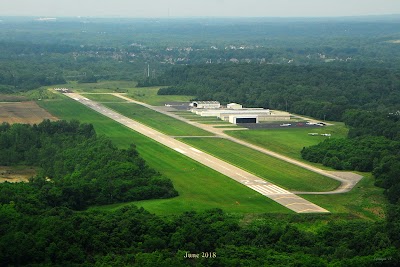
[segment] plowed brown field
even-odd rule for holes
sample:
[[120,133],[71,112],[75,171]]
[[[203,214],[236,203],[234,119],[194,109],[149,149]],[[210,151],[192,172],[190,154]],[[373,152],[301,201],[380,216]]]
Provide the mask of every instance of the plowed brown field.
[[27,102],[18,102],[0,103],[0,123],[7,122],[11,124],[18,123],[36,124],[39,123],[45,119],[48,119],[54,121],[58,119],[40,107],[33,101]]

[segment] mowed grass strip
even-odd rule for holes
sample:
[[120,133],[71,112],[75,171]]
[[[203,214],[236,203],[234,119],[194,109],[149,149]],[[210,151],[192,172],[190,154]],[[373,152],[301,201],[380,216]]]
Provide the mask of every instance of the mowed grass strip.
[[158,90],[163,87],[136,87],[138,82],[130,81],[100,81],[96,83],[84,83],[70,82],[66,85],[61,85],[58,87],[65,87],[69,88],[78,93],[107,93],[120,92],[127,93],[129,97],[142,102],[152,105],[158,106],[162,106],[168,102],[189,102],[194,96],[168,95],[158,95]]
[[94,101],[101,102],[106,102],[121,103],[128,102],[125,100],[110,94],[99,94],[95,93],[97,94],[80,94],[83,96]]
[[312,136],[307,133],[315,133],[322,134],[326,133],[331,134],[331,138],[343,138],[347,136],[348,130],[343,123],[335,123],[337,125],[314,128],[300,128],[302,127],[294,128],[285,127],[285,129],[277,128],[257,130],[237,131],[230,131],[225,133],[231,136],[270,150],[295,159],[305,162],[308,161],[303,160],[300,153],[304,146],[305,147],[315,145],[330,137],[322,136]]
[[103,103],[108,107],[130,118],[142,123],[159,131],[165,134],[173,136],[210,136],[214,135],[214,134],[166,115],[137,104],[133,103]]
[[225,139],[215,138],[180,138],[180,140],[199,149],[250,172],[288,190],[314,192],[322,191],[321,192],[333,190],[341,184],[337,181],[286,162],[272,157],[255,150]]
[[[131,202],[154,213],[162,215],[178,214],[187,211],[195,210],[199,211],[214,208],[220,208],[229,213],[249,214],[274,213],[294,213],[284,207],[252,190],[213,170],[184,156],[179,153],[160,144],[88,108],[73,100],[63,97],[57,100],[40,102],[41,106],[60,118],[68,120],[74,119],[93,124],[98,134],[103,134],[109,137],[118,147],[125,148],[134,143],[138,151],[148,164],[170,179],[179,193],[178,197],[167,199],[162,199]],[[115,209],[131,203],[123,203],[95,208],[107,209]]]
[[130,97],[141,102],[156,106],[163,106],[165,103],[170,102],[189,102],[192,98],[193,100],[193,96],[171,95],[159,95],[157,94],[160,88],[163,88],[161,87],[139,87],[135,88],[129,88],[128,91],[129,97]]
[[96,83],[86,83],[70,82],[69,81],[67,85],[62,85],[58,87],[66,87],[72,89],[73,89],[74,92],[81,93],[87,92],[92,93],[103,93],[124,92],[128,92],[128,88],[134,88],[137,84],[136,82],[132,81],[100,81]]
[[385,216],[385,212],[388,202],[384,195],[384,189],[374,186],[375,180],[371,173],[358,173],[364,176],[364,177],[350,192],[342,194],[324,195],[300,195],[304,198],[327,209],[333,213],[350,214],[352,216],[370,220],[382,220]]

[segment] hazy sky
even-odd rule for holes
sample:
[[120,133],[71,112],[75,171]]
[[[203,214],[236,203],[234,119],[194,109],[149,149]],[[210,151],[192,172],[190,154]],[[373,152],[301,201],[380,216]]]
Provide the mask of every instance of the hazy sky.
[[30,16],[88,16],[103,17],[107,16],[128,17],[190,17],[194,16],[201,17],[224,17],[228,16],[253,17],[309,17],[338,16],[378,15],[387,14],[400,14],[400,0],[0,0],[0,15],[4,15],[13,16],[17,15]]

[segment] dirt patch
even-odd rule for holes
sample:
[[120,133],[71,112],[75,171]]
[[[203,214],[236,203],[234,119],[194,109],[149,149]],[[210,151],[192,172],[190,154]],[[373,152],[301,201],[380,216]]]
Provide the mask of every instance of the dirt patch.
[[6,181],[11,183],[24,182],[28,182],[29,178],[35,175],[36,175],[36,170],[32,167],[18,167],[0,166],[0,183],[6,182]]
[[54,121],[59,119],[53,116],[45,110],[40,107],[33,101],[29,101],[27,102],[4,103],[0,103],[0,123],[5,122],[12,124],[16,123],[20,123],[35,124],[42,122],[44,119],[48,119]]

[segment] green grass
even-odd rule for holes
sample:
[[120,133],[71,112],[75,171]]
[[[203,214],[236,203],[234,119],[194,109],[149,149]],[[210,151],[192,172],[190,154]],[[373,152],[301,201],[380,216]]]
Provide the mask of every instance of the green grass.
[[235,165],[286,189],[298,191],[329,191],[337,188],[340,184],[339,182],[321,175],[272,157],[260,152],[244,146],[225,139],[215,138],[181,138],[182,141],[211,154],[223,160]]
[[129,98],[130,97],[134,99],[151,105],[160,106],[164,105],[167,102],[188,102],[194,97],[192,96],[161,95],[157,95],[158,90],[163,87],[136,87],[138,82],[132,81],[100,81],[96,83],[84,83],[70,82],[66,85],[54,86],[52,87],[66,87],[71,89],[75,92],[80,93],[109,93],[116,92],[127,93]]
[[321,136],[312,136],[307,133],[330,133],[332,138],[346,138],[348,131],[343,123],[335,123],[335,126],[330,126],[314,128],[293,128],[285,127],[284,129],[278,128],[257,130],[235,131],[228,131],[225,133],[231,136],[248,142],[273,151],[278,153],[304,162],[309,162],[302,159],[300,153],[303,147],[306,147],[318,144],[329,137]]
[[94,101],[101,102],[116,102],[120,103],[127,102],[127,101],[121,98],[117,97],[113,95],[107,94],[80,94],[83,96]]
[[168,135],[175,136],[212,136],[213,134],[204,130],[171,117],[155,111],[140,105],[133,103],[105,103],[103,104],[126,116],[140,122],[144,124]]
[[162,87],[147,87],[143,88],[137,87],[139,88],[130,88],[128,91],[129,97],[133,98],[133,99],[152,105],[157,106],[161,106],[165,104],[167,102],[189,102],[192,98],[193,100],[193,96],[168,95],[157,95],[158,90]]
[[[229,213],[247,214],[252,213],[256,214],[267,213],[294,213],[271,200],[219,173],[184,156],[179,153],[125,127],[110,119],[74,101],[62,96],[57,100],[39,102],[38,104],[56,116],[65,120],[77,119],[84,122],[93,124],[97,133],[106,135],[118,146],[123,148],[134,142],[138,151],[148,164],[172,180],[175,188],[179,192],[179,196],[171,199],[151,200],[135,202],[131,202],[157,214],[164,215],[175,214],[193,210],[199,211],[214,208],[220,208]],[[115,209],[131,203],[122,203],[108,206],[94,207],[101,209]]]
[[374,179],[370,173],[358,173],[365,177],[356,185],[354,189],[347,193],[331,195],[302,195],[300,196],[318,205],[320,205],[327,209],[333,213],[351,214],[353,216],[365,219],[375,220],[384,218],[385,208],[387,204],[387,201],[383,193],[384,189],[374,186]]
[[68,82],[68,84],[59,86],[60,87],[66,87],[71,89],[75,92],[80,93],[86,92],[91,93],[101,93],[124,92],[128,92],[128,88],[134,88],[137,84],[136,82],[132,81],[100,81],[96,83],[86,83]]

